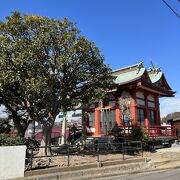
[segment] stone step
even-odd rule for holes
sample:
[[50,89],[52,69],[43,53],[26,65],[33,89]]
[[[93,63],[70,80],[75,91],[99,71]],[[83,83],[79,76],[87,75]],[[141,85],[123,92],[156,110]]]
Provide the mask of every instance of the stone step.
[[99,163],[99,167],[87,169],[83,169],[68,171],[61,172],[49,174],[40,175],[32,176],[25,177],[25,179],[30,180],[64,180],[62,179],[69,180],[78,180],[95,179],[98,177],[117,175],[122,174],[135,172],[143,170],[150,168],[149,162],[148,164],[145,159],[141,159],[141,161],[136,160],[136,162],[134,161],[130,161],[122,163],[116,164],[117,163],[113,164],[113,163],[110,165],[102,167],[100,167],[104,165],[100,164]]

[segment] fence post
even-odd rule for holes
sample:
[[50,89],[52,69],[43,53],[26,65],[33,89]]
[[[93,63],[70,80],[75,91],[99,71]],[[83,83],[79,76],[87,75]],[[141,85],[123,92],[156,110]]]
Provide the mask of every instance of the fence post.
[[142,152],[141,156],[143,157],[143,142],[141,140],[141,154]]
[[68,155],[68,168],[70,165],[70,146],[69,148],[70,144],[68,142],[68,150],[67,148],[68,152],[67,151]]
[[122,151],[123,155],[123,160],[125,160],[125,158],[124,155],[125,156],[124,152],[125,154],[124,143],[123,141],[122,146]]
[[99,143],[97,143],[97,162],[99,163],[100,162],[99,151]]
[[31,150],[30,163],[30,168],[32,171],[32,166],[33,160],[32,162],[33,156],[33,148],[32,146]]

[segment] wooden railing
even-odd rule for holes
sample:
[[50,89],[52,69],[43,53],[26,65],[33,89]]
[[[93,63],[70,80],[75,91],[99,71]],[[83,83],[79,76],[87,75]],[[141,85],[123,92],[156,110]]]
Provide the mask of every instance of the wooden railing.
[[[149,137],[154,137],[152,138],[163,137],[176,137],[176,128],[173,126],[159,126],[155,125],[157,126],[144,127],[144,130],[145,128],[148,136]],[[122,135],[126,136],[129,136],[131,134],[131,130],[136,127],[132,126],[119,126],[119,131],[115,132],[116,134],[116,136],[124,136]]]
[[166,137],[175,137],[176,135],[176,128],[173,126],[152,126],[148,128],[146,128],[148,136],[149,137],[163,137],[161,136]]

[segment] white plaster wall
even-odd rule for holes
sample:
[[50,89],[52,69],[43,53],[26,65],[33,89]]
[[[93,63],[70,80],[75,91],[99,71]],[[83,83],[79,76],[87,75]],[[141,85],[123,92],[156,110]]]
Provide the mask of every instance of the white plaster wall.
[[2,180],[14,178],[24,177],[25,159],[26,146],[4,146],[0,147],[0,180]]

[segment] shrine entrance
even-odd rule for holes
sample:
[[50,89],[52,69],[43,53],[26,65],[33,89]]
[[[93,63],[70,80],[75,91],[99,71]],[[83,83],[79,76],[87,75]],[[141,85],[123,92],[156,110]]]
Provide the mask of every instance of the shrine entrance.
[[110,134],[111,129],[114,127],[116,122],[115,111],[114,109],[109,109],[111,108],[105,109],[106,108],[102,109],[99,111],[99,115],[100,123],[101,134],[106,135],[106,136]]

